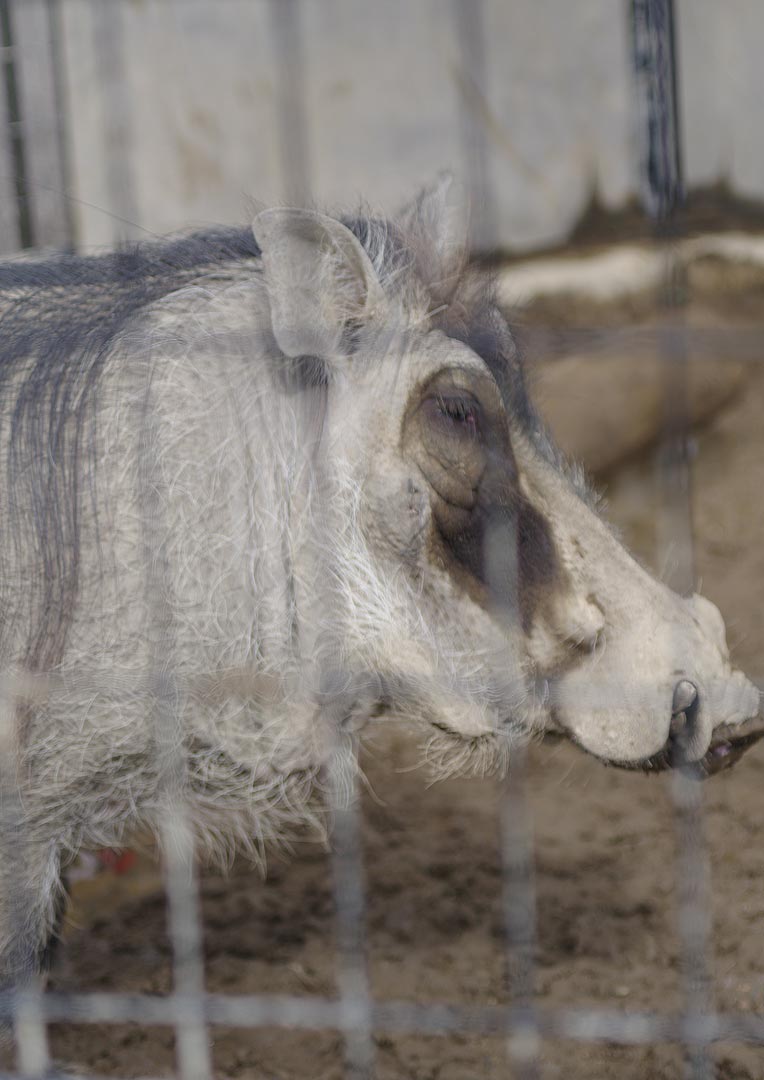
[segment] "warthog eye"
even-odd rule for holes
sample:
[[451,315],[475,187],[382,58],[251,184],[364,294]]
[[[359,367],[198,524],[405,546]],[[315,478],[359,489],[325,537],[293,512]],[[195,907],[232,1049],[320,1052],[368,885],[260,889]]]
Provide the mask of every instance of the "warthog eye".
[[438,395],[434,402],[442,418],[460,434],[465,434],[476,439],[482,430],[480,408],[477,402],[471,395],[457,396]]
[[546,588],[557,574],[556,551],[546,520],[524,496],[511,440],[510,424],[494,377],[469,368],[442,368],[417,392],[404,422],[404,447],[430,487],[435,558],[481,603],[518,613],[527,629]]
[[[461,369],[443,369],[424,388],[409,416],[406,431],[409,449],[432,487],[445,505],[469,513],[476,505],[482,480],[489,471],[501,473],[503,483],[513,484],[516,478],[506,418],[496,385],[489,376]],[[464,529],[464,521],[452,523],[455,530]]]

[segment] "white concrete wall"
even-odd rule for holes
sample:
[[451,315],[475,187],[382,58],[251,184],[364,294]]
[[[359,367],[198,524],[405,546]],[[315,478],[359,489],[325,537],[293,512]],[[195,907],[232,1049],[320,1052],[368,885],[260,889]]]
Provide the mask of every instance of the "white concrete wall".
[[762,111],[764,107],[764,4],[759,0],[678,0],[680,59],[684,107],[685,151],[689,181],[700,184],[724,179],[737,194],[759,199],[764,198],[764,141],[761,136]]
[[[473,0],[475,18],[482,12],[485,59],[469,72],[453,5],[447,0],[300,0],[309,191],[319,205],[351,206],[361,198],[383,210],[392,210],[438,170],[446,167],[469,180],[475,165],[465,115],[480,133],[486,153],[486,181],[495,209],[492,237],[498,247],[540,247],[562,238],[581,213],[595,187],[605,205],[616,207],[637,189],[625,0]],[[85,245],[108,243],[118,236],[165,231],[203,222],[239,222],[249,217],[251,200],[267,203],[287,198],[295,186],[282,145],[285,69],[274,32],[274,2],[263,0],[64,0],[62,12],[69,140],[76,232]],[[677,0],[686,158],[690,184],[726,178],[741,195],[764,196],[764,144],[757,134],[764,84],[760,47],[764,37],[764,5],[758,0]],[[123,225],[109,214],[119,214],[141,228]]]

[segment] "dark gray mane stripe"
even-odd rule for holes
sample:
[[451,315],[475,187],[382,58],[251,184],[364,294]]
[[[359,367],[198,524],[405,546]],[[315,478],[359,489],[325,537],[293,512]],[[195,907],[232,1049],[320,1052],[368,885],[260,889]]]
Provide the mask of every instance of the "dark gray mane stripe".
[[[0,543],[28,544],[36,550],[40,573],[30,601],[40,611],[39,627],[29,648],[28,663],[39,670],[55,665],[62,653],[78,585],[80,514],[89,492],[80,489],[96,471],[97,390],[106,357],[119,333],[147,307],[178,290],[241,262],[258,259],[260,252],[250,228],[219,228],[94,256],[61,255],[37,261],[0,263],[0,332],[0,423],[10,423],[10,429],[0,433],[11,445],[8,463],[9,520],[1,524]],[[522,369],[509,331],[496,312],[491,285],[484,278],[467,278],[467,290],[454,283],[455,309],[435,318],[443,332],[465,341],[491,368],[515,418],[530,431],[539,425],[524,387]],[[397,225],[378,218],[360,216],[343,220],[363,245],[383,281],[404,284],[408,273],[416,274],[415,257]],[[0,605],[0,653],[9,627]]]
[[[78,586],[80,515],[86,492],[81,491],[83,477],[94,475],[97,386],[105,359],[116,336],[145,307],[198,278],[241,260],[257,258],[260,253],[250,229],[219,229],[97,256],[62,255],[35,261],[0,264],[0,374],[0,423],[11,424],[1,435],[11,443],[7,472],[9,520],[2,523],[2,542],[35,551],[40,572],[28,602],[38,614],[37,627],[29,643],[27,661],[33,669],[43,670],[56,665],[62,654]],[[9,638],[9,617],[4,606],[0,613],[0,651]]]

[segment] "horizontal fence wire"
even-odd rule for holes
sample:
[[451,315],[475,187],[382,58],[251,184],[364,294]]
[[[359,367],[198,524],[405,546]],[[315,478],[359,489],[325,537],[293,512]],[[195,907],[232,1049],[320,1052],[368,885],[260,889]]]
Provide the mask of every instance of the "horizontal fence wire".
[[[689,1025],[687,1013],[571,1006],[555,1008],[536,1003],[533,1022],[544,1037],[579,1042],[605,1041],[630,1046],[685,1043],[689,1035],[711,1044],[722,1042],[764,1046],[764,1016],[746,1013],[712,1012],[693,1016]],[[271,994],[253,995],[208,993],[195,996],[204,1022],[212,1027],[327,1029],[354,1034],[358,1030],[356,1013],[340,1000],[321,997]],[[527,1031],[527,1008],[506,1005],[428,1004],[412,1001],[374,1001],[369,1004],[368,1014],[371,1031],[391,1034],[448,1035],[455,1034],[504,1038],[513,1027]],[[114,992],[70,993],[50,990],[41,998],[39,1009],[45,1023],[98,1024],[133,1024],[172,1027],[185,1022],[186,1002],[178,995],[161,996]],[[28,994],[16,994],[22,1009],[28,1004]]]

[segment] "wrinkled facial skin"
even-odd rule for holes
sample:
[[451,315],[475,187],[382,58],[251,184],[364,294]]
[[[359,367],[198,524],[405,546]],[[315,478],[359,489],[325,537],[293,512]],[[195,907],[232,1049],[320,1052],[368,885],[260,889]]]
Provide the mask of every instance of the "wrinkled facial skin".
[[708,760],[716,728],[728,730],[758,712],[758,693],[730,664],[720,615],[703,597],[680,598],[644,571],[621,546],[559,464],[544,437],[525,415],[518,422],[510,389],[501,388],[488,363],[465,344],[435,330],[393,349],[394,361],[370,370],[366,387],[353,386],[357,424],[346,450],[360,469],[359,482],[365,494],[365,533],[375,557],[394,574],[403,565],[419,596],[419,609],[431,628],[454,691],[446,715],[428,717],[439,729],[466,737],[547,729],[562,731],[597,757],[631,767],[653,767],[679,760],[669,752],[674,690],[682,678],[697,686],[699,700],[681,750],[684,760]]
[[372,709],[428,721],[432,729],[453,740],[442,759],[449,770],[460,755],[456,742],[510,747],[538,730],[560,730],[596,757],[632,768],[700,761],[709,773],[727,764],[754,736],[749,723],[759,712],[759,692],[730,662],[721,614],[703,597],[681,598],[648,574],[626,551],[591,506],[591,498],[556,455],[527,399],[512,334],[484,288],[475,295],[469,277],[450,277],[442,185],[423,193],[395,224],[366,221],[348,226],[310,211],[266,210],[255,220],[275,346],[303,368],[305,357],[316,357],[327,376],[322,442],[326,532],[317,547],[330,562],[306,558],[296,577],[296,606],[308,657],[328,630],[342,664],[381,687]]
[[403,425],[403,449],[407,457],[414,462],[429,489],[432,518],[430,557],[435,565],[442,565],[472,600],[510,621],[519,617],[523,632],[529,632],[544,584],[554,580],[558,570],[549,530],[523,491],[510,436],[508,418],[496,384],[489,373],[466,365],[441,369],[413,394]]

